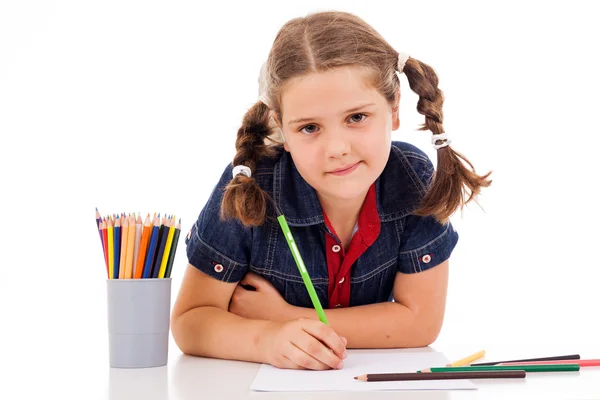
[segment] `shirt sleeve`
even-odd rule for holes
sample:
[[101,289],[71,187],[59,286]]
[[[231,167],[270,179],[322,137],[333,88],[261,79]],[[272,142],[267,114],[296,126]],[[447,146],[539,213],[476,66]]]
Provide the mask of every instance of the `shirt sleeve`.
[[213,190],[206,204],[185,239],[187,256],[189,263],[199,270],[219,280],[227,282],[239,282],[248,270],[251,244],[251,228],[243,226],[239,220],[234,218],[225,220],[221,219],[220,214],[221,203],[225,188],[232,178],[232,166],[228,165]]
[[[458,241],[459,235],[449,221],[444,224],[439,223],[433,216],[422,217],[411,214],[402,220],[403,230],[401,235],[397,271],[407,274],[416,273],[435,267],[448,259]],[[433,177],[434,169],[433,164],[424,152],[414,148],[407,156],[425,188],[430,185]]]

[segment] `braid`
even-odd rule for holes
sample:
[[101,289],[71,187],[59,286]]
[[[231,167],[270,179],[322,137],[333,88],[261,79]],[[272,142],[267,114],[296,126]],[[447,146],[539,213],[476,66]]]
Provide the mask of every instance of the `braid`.
[[[226,187],[221,205],[221,215],[223,219],[237,218],[246,226],[259,226],[265,222],[268,194],[260,188],[255,179],[242,174],[237,174]],[[271,131],[269,127],[269,108],[262,102],[257,102],[248,111],[243,119],[242,125],[238,130],[236,142],[236,154],[233,160],[233,165],[245,165],[253,172],[261,159],[274,156],[276,152],[275,148],[265,143]]]
[[[455,211],[475,199],[480,194],[481,188],[490,186],[492,181],[488,179],[490,172],[482,176],[476,174],[473,164],[464,156],[448,146],[437,149],[437,167],[431,186],[422,200],[419,209],[413,213],[423,216],[432,215],[439,221],[445,223]],[[444,133],[442,108],[444,100],[443,92],[438,88],[438,77],[431,67],[413,58],[408,58],[403,70],[407,77],[411,89],[420,96],[417,105],[417,111],[425,117],[425,122],[418,130],[424,131],[428,130],[435,134]],[[446,140],[437,140],[435,145],[443,144]],[[466,168],[465,163],[471,168]]]

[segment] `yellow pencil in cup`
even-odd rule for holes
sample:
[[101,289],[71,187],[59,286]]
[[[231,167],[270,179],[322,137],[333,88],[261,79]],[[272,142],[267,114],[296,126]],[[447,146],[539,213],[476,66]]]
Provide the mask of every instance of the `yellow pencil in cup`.
[[136,230],[135,217],[130,215],[130,216],[125,218],[128,220],[127,245],[125,260],[125,268],[124,279],[133,279],[133,264],[134,250],[135,238]]
[[118,279],[125,279],[125,264],[127,249],[127,242],[129,235],[128,236],[129,229],[129,225],[128,218],[123,214],[120,219],[121,221],[121,240],[120,253],[119,268],[119,272]]
[[167,266],[167,264],[175,230],[175,223],[176,219],[174,215],[168,222],[168,228],[169,228],[167,240],[162,260],[161,261],[158,278],[164,278]]
[[114,227],[112,219],[113,218],[107,217],[107,239],[109,266],[109,279],[114,279]]
[[477,352],[466,357],[446,365],[446,367],[458,367],[467,365],[485,356],[485,350],[480,350],[482,351]]

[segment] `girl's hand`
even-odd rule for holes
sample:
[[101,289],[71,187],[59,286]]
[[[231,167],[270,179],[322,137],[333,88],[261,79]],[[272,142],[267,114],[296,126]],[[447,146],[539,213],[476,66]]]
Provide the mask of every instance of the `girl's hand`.
[[331,327],[319,321],[308,319],[299,319],[282,323],[273,324],[265,334],[262,342],[267,355],[267,363],[279,368],[319,370],[338,369],[343,368],[343,360],[347,355],[346,350],[347,340],[337,335]]
[[[290,319],[290,314],[293,306],[289,305],[274,286],[268,281],[255,273],[249,272],[243,278],[235,289],[230,302],[229,311],[241,317],[252,319],[261,319],[282,322]],[[256,290],[250,290],[243,287],[250,286]]]

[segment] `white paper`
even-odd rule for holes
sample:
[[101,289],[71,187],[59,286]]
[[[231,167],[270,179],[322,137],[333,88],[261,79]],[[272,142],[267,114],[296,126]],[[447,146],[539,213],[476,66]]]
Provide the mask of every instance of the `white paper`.
[[304,391],[365,391],[388,390],[441,390],[476,389],[475,385],[469,380],[394,381],[388,382],[362,382],[353,378],[362,374],[414,372],[425,368],[445,366],[449,361],[443,353],[431,351],[414,352],[406,352],[402,350],[349,350],[348,355],[344,362],[344,368],[340,370],[333,370],[319,371],[279,369],[270,365],[262,364],[250,389],[257,391],[291,392]]

